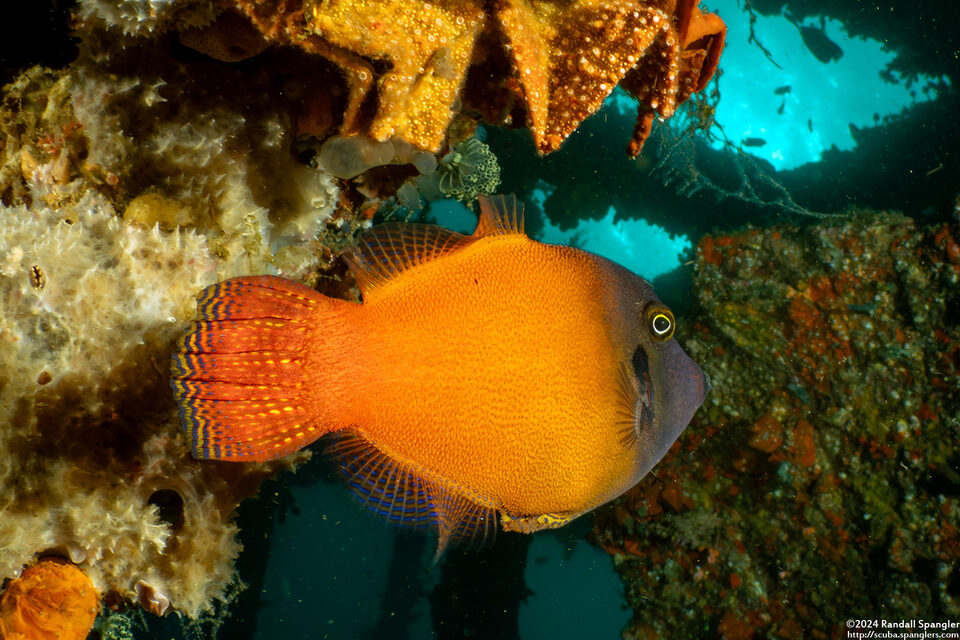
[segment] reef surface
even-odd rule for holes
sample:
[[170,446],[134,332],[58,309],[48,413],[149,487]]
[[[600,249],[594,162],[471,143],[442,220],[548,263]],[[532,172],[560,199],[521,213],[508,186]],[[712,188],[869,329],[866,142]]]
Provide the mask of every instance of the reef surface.
[[634,616],[623,637],[842,637],[845,619],[861,617],[946,619],[960,615],[960,478],[955,444],[960,436],[960,227],[955,223],[924,227],[897,213],[863,211],[830,218],[803,229],[784,225],[702,237],[698,245],[693,284],[697,304],[689,316],[696,320],[681,340],[712,379],[712,391],[687,431],[653,473],[599,516],[592,538],[612,554]]
[[[117,609],[133,603],[158,614],[176,609],[193,619],[212,613],[240,589],[234,566],[239,549],[233,509],[277,469],[293,467],[305,454],[271,465],[202,465],[189,458],[167,382],[172,344],[194,314],[197,290],[219,279],[242,273],[281,273],[312,283],[332,255],[318,237],[346,223],[342,215],[332,217],[340,189],[329,174],[306,165],[297,157],[283,100],[237,103],[236,93],[270,85],[266,75],[228,86],[237,77],[199,65],[189,71],[155,42],[149,64],[124,50],[109,32],[89,32],[78,61],[63,70],[29,68],[4,88],[0,108],[0,549],[0,578],[15,578],[37,558],[52,555],[70,560],[90,577],[104,604]],[[195,85],[205,72],[222,81]]]

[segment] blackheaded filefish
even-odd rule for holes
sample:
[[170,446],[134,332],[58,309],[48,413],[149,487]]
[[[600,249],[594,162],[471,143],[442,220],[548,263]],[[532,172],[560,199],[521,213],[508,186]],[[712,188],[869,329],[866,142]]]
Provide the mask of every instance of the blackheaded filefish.
[[198,298],[199,318],[182,338],[172,364],[172,386],[181,410],[182,425],[195,458],[258,462],[289,454],[330,433],[330,447],[353,492],[373,511],[399,524],[436,528],[439,534],[438,554],[451,542],[485,540],[499,523],[503,529],[528,532],[560,526],[629,490],[664,456],[704,399],[707,387],[705,376],[674,339],[675,318],[646,281],[607,259],[574,248],[544,244],[528,238],[522,230],[522,214],[512,198],[481,198],[479,224],[471,236],[427,224],[384,223],[364,233],[345,257],[360,287],[363,303],[329,298],[295,282],[272,276],[233,278],[208,287]]

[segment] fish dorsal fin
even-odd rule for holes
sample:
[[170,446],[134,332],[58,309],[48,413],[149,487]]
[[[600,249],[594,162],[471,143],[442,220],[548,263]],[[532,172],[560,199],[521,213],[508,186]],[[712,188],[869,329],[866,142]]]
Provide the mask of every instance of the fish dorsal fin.
[[523,208],[513,195],[505,196],[501,195],[491,196],[480,195],[478,199],[481,211],[477,227],[472,236],[476,238],[491,235],[524,235],[524,221]]
[[405,271],[448,254],[470,243],[471,237],[431,224],[388,222],[373,227],[360,236],[354,248],[346,252],[343,256],[357,280],[365,299],[374,294],[376,289]]
[[439,536],[435,560],[451,545],[479,547],[493,540],[496,532],[497,519],[494,507],[482,504],[482,500],[465,497],[438,477],[432,477],[430,473],[416,469],[415,465],[399,461],[376,447],[358,432],[349,429],[337,433],[326,451],[335,458],[354,496],[369,510],[392,523],[413,528],[435,528]]

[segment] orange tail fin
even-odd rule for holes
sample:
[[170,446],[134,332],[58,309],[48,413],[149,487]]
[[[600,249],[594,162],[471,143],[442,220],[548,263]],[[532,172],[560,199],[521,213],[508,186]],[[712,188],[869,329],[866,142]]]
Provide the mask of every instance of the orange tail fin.
[[312,315],[329,299],[305,286],[277,277],[264,276],[235,278],[207,287],[198,298],[199,319],[180,340],[178,350],[173,356],[171,385],[180,408],[181,424],[196,458],[238,461],[259,461],[277,458],[299,449],[320,437],[325,431],[310,414],[305,397],[305,372],[301,361]]

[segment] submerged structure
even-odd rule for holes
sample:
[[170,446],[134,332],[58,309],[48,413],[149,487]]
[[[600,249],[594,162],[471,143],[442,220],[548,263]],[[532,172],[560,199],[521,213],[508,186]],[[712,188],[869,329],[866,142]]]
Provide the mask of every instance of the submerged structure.
[[[80,55],[60,71],[38,67],[21,71],[3,90],[0,123],[0,580],[48,574],[38,569],[51,556],[77,567],[91,582],[101,605],[118,611],[133,605],[157,614],[176,611],[193,620],[211,615],[237,594],[235,506],[256,492],[263,479],[306,458],[306,454],[248,466],[200,464],[189,457],[168,390],[167,367],[174,342],[194,313],[194,295],[210,283],[239,274],[279,274],[343,296],[350,286],[334,257],[373,214],[365,200],[392,196],[409,177],[439,175],[418,185],[467,198],[494,187],[499,173],[490,153],[468,141],[478,122],[530,127],[539,152],[554,151],[620,82],[640,101],[641,117],[631,152],[638,153],[655,115],[664,116],[706,84],[716,67],[725,36],[722,20],[698,10],[695,2],[440,2],[231,3],[82,0],[73,10]],[[414,47],[399,46],[397,33],[418,30]]]
[[694,280],[696,325],[686,327],[686,346],[711,377],[713,389],[700,413],[655,472],[597,518],[593,540],[611,553],[635,615],[624,637],[801,637],[805,630],[821,630],[825,637],[840,637],[852,610],[891,620],[944,620],[960,616],[960,506],[955,443],[960,435],[960,329],[960,227],[955,223],[924,227],[896,213],[862,211],[800,229],[784,225],[704,237],[698,245]]

